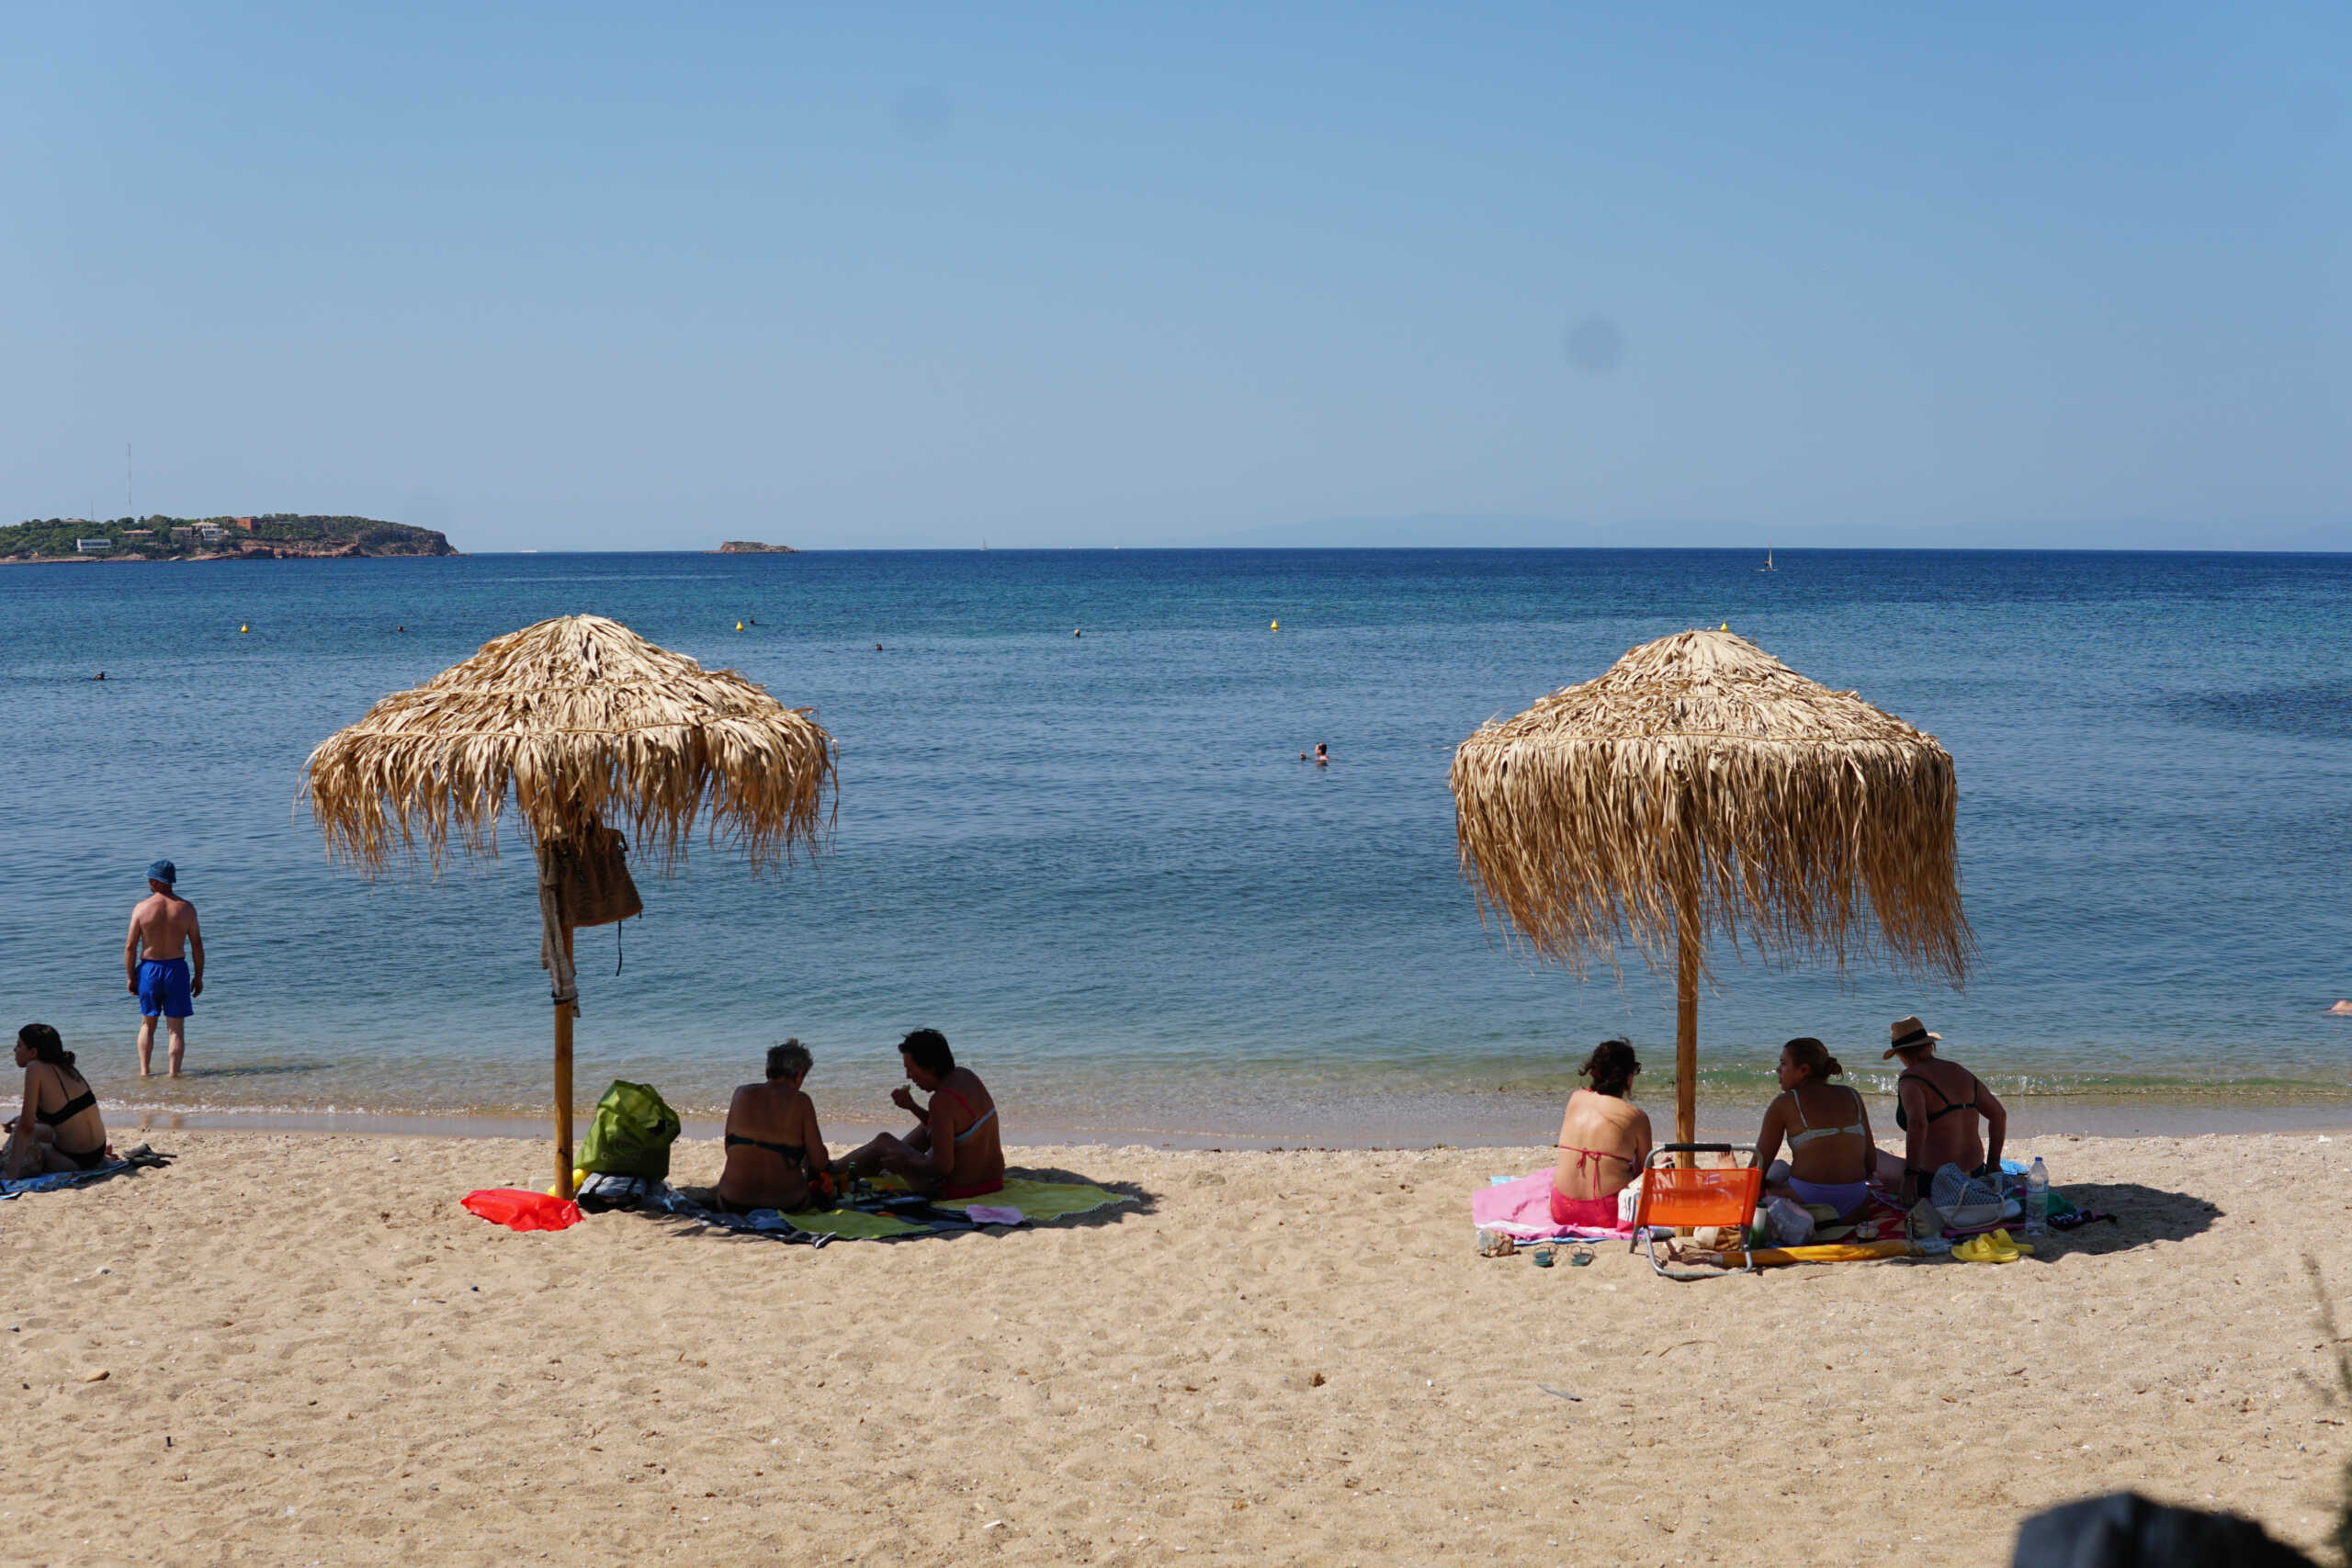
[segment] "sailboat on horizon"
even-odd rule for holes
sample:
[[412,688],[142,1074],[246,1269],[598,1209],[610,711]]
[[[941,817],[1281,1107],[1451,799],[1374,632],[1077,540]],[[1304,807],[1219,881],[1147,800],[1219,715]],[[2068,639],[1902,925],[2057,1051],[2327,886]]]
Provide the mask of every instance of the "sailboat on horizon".
[[1768,547],[1766,566],[1755,570],[1760,572],[1776,572],[1778,569],[1773,561],[1771,549]]

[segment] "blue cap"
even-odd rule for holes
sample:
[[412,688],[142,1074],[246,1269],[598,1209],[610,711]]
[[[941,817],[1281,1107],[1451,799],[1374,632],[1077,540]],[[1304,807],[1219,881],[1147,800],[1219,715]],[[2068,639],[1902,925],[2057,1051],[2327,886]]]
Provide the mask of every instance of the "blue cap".
[[148,880],[170,886],[176,884],[176,868],[170,860],[158,860],[148,866],[146,874]]

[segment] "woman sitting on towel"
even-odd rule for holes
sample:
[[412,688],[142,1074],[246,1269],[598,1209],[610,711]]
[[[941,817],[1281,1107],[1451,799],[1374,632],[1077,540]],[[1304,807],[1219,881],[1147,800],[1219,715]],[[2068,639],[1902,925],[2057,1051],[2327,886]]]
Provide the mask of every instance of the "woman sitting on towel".
[[1901,1056],[1904,1068],[1897,1081],[1897,1125],[1906,1135],[1901,1198],[1906,1206],[1926,1196],[1935,1173],[1947,1163],[1972,1173],[1998,1172],[2007,1120],[2003,1103],[1969,1070],[1935,1054],[1940,1036],[1928,1031],[1917,1015],[1894,1021],[1886,1058]]
[[813,1062],[809,1051],[796,1039],[788,1039],[766,1052],[765,1082],[743,1085],[733,1093],[725,1128],[725,1167],[717,1189],[718,1206],[724,1212],[747,1213],[763,1208],[798,1213],[812,1206],[812,1180],[826,1168],[827,1152],[810,1099],[800,1088]]
[[1550,1199],[1551,1218],[1558,1225],[1615,1230],[1619,1225],[1619,1194],[1639,1176],[1654,1142],[1649,1116],[1624,1098],[1641,1066],[1628,1040],[1606,1040],[1594,1049],[1579,1074],[1590,1086],[1570,1093],[1555,1143],[1557,1154]]
[[9,1135],[0,1168],[11,1179],[61,1172],[94,1170],[107,1163],[107,1137],[93,1089],[74,1066],[75,1055],[63,1049],[58,1031],[46,1023],[30,1023],[20,1029],[15,1046],[15,1063],[26,1072],[21,1114],[8,1124]]
[[913,1089],[932,1095],[928,1107],[917,1103],[909,1086],[902,1085],[892,1092],[893,1103],[920,1118],[921,1123],[903,1138],[886,1133],[836,1163],[835,1170],[851,1179],[885,1171],[899,1175],[915,1190],[941,1199],[959,1200],[998,1191],[1003,1187],[1004,1164],[995,1105],[986,1087],[969,1068],[958,1067],[945,1037],[934,1029],[918,1029],[906,1035],[900,1048],[903,1069]]
[[[1844,1069],[1819,1039],[1802,1036],[1784,1044],[1776,1071],[1782,1092],[1769,1105],[1757,1141],[1758,1160],[1768,1168],[1768,1184],[1776,1195],[1792,1196],[1800,1203],[1828,1205],[1841,1219],[1860,1210],[1869,1199],[1869,1181],[1875,1169],[1877,1154],[1863,1098],[1853,1088],[1826,1081],[1842,1075]],[[1775,1161],[1784,1139],[1790,1155],[1786,1161]]]

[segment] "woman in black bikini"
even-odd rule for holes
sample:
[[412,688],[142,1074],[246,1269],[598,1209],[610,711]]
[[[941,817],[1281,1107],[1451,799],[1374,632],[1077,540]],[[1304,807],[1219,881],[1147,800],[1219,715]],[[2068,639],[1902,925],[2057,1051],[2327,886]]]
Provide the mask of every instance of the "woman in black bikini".
[[15,1047],[15,1061],[26,1073],[21,1115],[9,1124],[10,1134],[0,1169],[11,1179],[51,1173],[96,1169],[107,1162],[107,1137],[94,1091],[74,1066],[74,1055],[63,1049],[58,1031],[45,1023],[31,1023],[19,1030]]
[[1912,1015],[1891,1024],[1891,1043],[1883,1058],[1902,1057],[1903,1070],[1897,1081],[1896,1124],[1906,1135],[1901,1198],[1906,1207],[1925,1194],[1936,1171],[1948,1163],[1975,1174],[1988,1168],[1997,1172],[2006,1134],[2007,1118],[2004,1104],[1969,1070],[1935,1054],[1940,1036],[1928,1031],[1918,1018]]
[[762,1208],[797,1213],[811,1204],[813,1179],[825,1169],[828,1156],[812,1102],[800,1088],[813,1062],[809,1052],[795,1038],[769,1049],[765,1064],[766,1082],[741,1086],[732,1097],[725,1129],[725,1167],[717,1189],[718,1207],[729,1213],[749,1213]]

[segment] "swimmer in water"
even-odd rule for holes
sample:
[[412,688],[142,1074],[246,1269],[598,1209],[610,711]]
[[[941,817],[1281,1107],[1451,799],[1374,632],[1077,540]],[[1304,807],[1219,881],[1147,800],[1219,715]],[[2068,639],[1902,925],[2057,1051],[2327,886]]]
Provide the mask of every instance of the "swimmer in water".
[[875,646],[875,651],[884,651],[884,646],[878,641]]
[[[91,679],[95,681],[103,682],[107,678],[105,671],[102,671],[96,673]],[[2348,1009],[2346,1010],[2352,1010],[2352,1009]]]
[[2339,999],[2326,1011],[2333,1016],[2352,1016],[2352,999]]
[[1329,761],[1328,748],[1328,743],[1318,742],[1315,749],[1315,761],[1317,766],[1328,766]]

